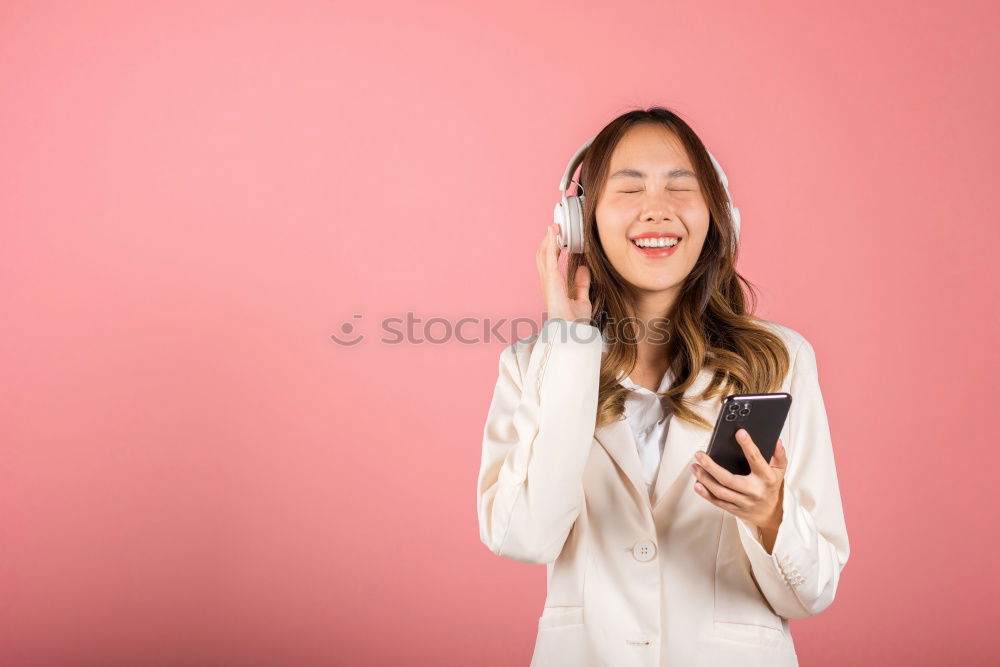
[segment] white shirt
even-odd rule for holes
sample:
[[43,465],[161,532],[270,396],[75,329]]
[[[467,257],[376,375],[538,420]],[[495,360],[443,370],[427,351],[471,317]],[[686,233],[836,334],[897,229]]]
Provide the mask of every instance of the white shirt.
[[[671,413],[665,401],[647,388],[637,385],[627,375],[618,380],[621,385],[631,389],[625,400],[625,415],[635,439],[647,489],[650,493],[657,474],[668,431]],[[672,375],[669,369],[664,375],[658,388],[660,392],[666,391],[672,383]]]

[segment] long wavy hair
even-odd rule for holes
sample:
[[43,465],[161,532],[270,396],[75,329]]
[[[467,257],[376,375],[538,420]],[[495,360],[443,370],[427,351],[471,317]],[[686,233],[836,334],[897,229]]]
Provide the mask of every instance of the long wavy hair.
[[[586,196],[583,209],[585,253],[569,255],[567,285],[572,295],[575,272],[584,263],[592,274],[589,296],[593,309],[592,321],[607,334],[610,326],[629,321],[635,311],[636,291],[614,268],[599,241],[595,211],[605,185],[611,156],[620,140],[631,127],[644,123],[659,124],[671,131],[683,144],[695,170],[710,214],[708,233],[699,258],[683,283],[680,295],[667,317],[669,338],[662,348],[674,379],[668,390],[659,394],[677,418],[706,427],[712,426],[688,406],[684,395],[704,368],[713,370],[713,378],[698,398],[704,400],[737,393],[764,393],[778,391],[790,364],[789,354],[782,340],[753,315],[758,302],[754,286],[735,270],[738,251],[733,249],[733,228],[723,186],[702,141],[685,121],[671,110],[657,106],[625,112],[605,126],[594,139],[581,164],[579,182]],[[601,363],[597,426],[623,418],[625,398],[629,390],[618,382],[622,373],[632,373],[638,360],[635,337],[615,330]]]

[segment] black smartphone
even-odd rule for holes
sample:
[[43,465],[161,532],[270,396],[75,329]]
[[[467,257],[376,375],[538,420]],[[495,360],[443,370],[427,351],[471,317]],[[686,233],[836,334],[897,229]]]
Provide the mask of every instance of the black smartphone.
[[734,474],[746,475],[751,472],[750,466],[735,435],[740,428],[746,429],[766,460],[770,462],[793,399],[789,393],[775,393],[727,396],[724,400],[706,453],[719,465]]

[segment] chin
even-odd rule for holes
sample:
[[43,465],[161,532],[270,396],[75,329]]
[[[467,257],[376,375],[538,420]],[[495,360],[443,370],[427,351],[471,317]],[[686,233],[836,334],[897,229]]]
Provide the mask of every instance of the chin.
[[651,279],[630,281],[633,286],[640,290],[651,292],[662,292],[672,290],[679,289],[681,281],[668,280],[664,281],[661,276],[659,279]]

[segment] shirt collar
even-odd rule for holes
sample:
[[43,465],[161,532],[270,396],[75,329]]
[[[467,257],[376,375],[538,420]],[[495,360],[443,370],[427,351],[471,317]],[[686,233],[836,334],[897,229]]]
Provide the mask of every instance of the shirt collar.
[[[635,384],[628,375],[622,374],[619,378],[619,384],[625,387],[633,390],[638,393],[652,396],[654,393],[647,388]],[[656,392],[666,392],[672,384],[672,374],[669,368],[665,373]]]

